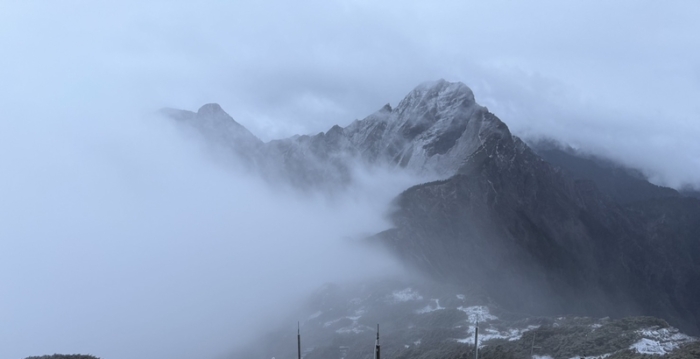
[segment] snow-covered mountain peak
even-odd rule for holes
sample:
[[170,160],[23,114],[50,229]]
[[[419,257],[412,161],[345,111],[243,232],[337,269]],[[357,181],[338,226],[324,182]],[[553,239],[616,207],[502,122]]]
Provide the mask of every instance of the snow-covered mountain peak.
[[450,82],[443,79],[435,81],[422,83],[409,93],[397,106],[397,110],[401,113],[408,111],[412,112],[423,109],[428,112],[439,112],[450,108],[461,107],[466,108],[476,104],[473,92],[469,87],[460,82]]
[[433,178],[444,178],[452,175],[462,166],[463,162],[491,136],[511,136],[504,124],[484,108],[476,103],[471,88],[460,82],[450,82],[442,80],[424,83],[416,87],[394,108],[389,104],[363,119],[355,121],[345,128],[336,125],[324,133],[280,139],[264,144],[224,112],[218,104],[206,104],[195,113],[185,112],[167,113],[173,118],[185,120],[201,130],[206,136],[228,144],[238,153],[256,163],[272,177],[281,178],[290,177],[291,181],[303,187],[323,183],[348,183],[351,179],[350,163],[360,163],[371,166],[380,164]]

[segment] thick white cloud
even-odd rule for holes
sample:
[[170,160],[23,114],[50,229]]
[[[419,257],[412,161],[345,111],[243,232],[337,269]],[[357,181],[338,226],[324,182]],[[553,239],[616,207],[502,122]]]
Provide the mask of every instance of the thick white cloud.
[[447,1],[429,2],[308,1],[298,2],[268,1],[251,3],[208,1],[192,2],[166,1],[102,3],[78,2],[45,3],[41,2],[4,3],[0,12],[0,43],[6,56],[0,58],[0,79],[4,84],[1,101],[10,106],[29,101],[32,106],[49,106],[52,101],[104,110],[111,106],[138,106],[142,111],[164,105],[192,109],[204,103],[218,102],[237,119],[264,139],[323,131],[335,124],[343,125],[372,112],[387,102],[395,103],[419,82],[441,78],[462,81],[474,88],[478,100],[486,103],[518,133],[546,133],[597,151],[603,146],[623,161],[643,167],[659,181],[672,185],[698,182],[699,172],[688,170],[688,163],[696,161],[700,148],[693,145],[700,132],[696,124],[700,114],[700,24],[700,4],[691,0],[665,1],[513,1]]
[[79,117],[51,117],[60,123],[44,123],[41,131],[31,127],[49,113],[42,112],[16,115],[14,125],[4,126],[0,152],[3,173],[0,182],[0,357],[14,358],[53,353],[90,353],[103,357],[146,358],[160,357],[177,358],[213,357],[227,352],[279,324],[280,318],[295,315],[289,311],[300,306],[300,300],[326,282],[352,280],[397,273],[397,264],[376,249],[369,250],[357,242],[364,236],[388,228],[383,216],[389,201],[410,183],[410,179],[384,175],[380,181],[361,181],[346,194],[329,199],[313,194],[302,195],[282,188],[273,189],[251,175],[242,174],[239,168],[219,166],[206,148],[186,137],[163,118],[142,118],[125,112],[89,118],[103,123],[97,126],[86,125]]
[[[355,217],[366,232],[381,227],[373,218],[381,209],[362,203],[325,211],[323,205],[286,197],[281,200],[249,179],[230,176],[200,158],[163,127],[136,118],[163,106],[193,109],[214,101],[263,139],[323,131],[335,124],[345,125],[372,112],[387,102],[395,104],[419,82],[440,78],[464,82],[474,89],[477,98],[522,136],[548,135],[642,168],[657,182],[676,186],[700,183],[700,21],[700,3],[693,0],[659,1],[496,1],[377,2],[373,1],[230,2],[224,1],[0,2],[0,162],[3,174],[0,184],[0,285],[0,356],[29,355],[27,348],[61,351],[87,345],[99,356],[102,349],[132,357],[114,348],[137,348],[145,355],[170,339],[197,335],[188,331],[206,318],[219,317],[221,329],[236,312],[220,314],[221,305],[212,305],[204,315],[175,319],[167,330],[151,323],[204,304],[212,291],[222,290],[219,301],[227,301],[234,292],[217,284],[230,279],[218,268],[237,256],[258,254],[265,242],[227,258],[232,249],[224,239],[234,234],[223,218],[244,216],[244,232],[263,239],[278,233],[260,224],[265,213],[282,218],[278,231],[296,231],[309,238],[304,248],[314,248],[317,237],[304,231],[320,223],[333,224],[320,229],[322,236],[343,236],[355,229],[344,227],[344,218]],[[212,282],[176,272],[181,260],[201,269],[191,275],[212,276]],[[178,297],[183,290],[204,293],[162,306],[162,296]],[[143,329],[117,343],[103,339],[131,329]],[[190,242],[199,233],[211,233],[209,242]],[[302,217],[283,218],[291,207]],[[161,270],[149,265],[162,254]],[[161,246],[170,241],[175,244],[163,254]],[[172,282],[183,275],[186,286]],[[259,202],[254,208],[234,204]],[[211,328],[200,333],[227,333]],[[56,333],[79,333],[64,337],[52,336]],[[275,256],[275,265],[289,263]],[[130,299],[143,292],[144,301]]]

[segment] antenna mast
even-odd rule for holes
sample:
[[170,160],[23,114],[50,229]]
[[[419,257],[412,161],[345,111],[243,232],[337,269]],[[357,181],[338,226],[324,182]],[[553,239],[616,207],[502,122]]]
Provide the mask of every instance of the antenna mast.
[[374,359],[380,359],[380,353],[379,334],[379,324],[377,324],[377,334],[376,338],[375,347]]
[[478,359],[478,331],[479,329],[478,324],[478,320],[476,321],[475,332],[475,359]]

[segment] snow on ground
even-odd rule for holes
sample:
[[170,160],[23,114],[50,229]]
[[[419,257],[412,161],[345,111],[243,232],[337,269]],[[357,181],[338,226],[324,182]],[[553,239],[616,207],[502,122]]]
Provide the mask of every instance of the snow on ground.
[[537,355],[532,355],[532,359],[554,359],[550,356],[548,355],[541,355],[543,356]]
[[418,292],[409,287],[400,291],[394,291],[391,295],[390,299],[395,303],[411,301],[422,300],[423,298]]
[[350,325],[336,330],[337,333],[342,334],[347,334],[352,333],[356,334],[361,333],[368,330],[373,330],[374,328],[364,325],[358,324],[358,321],[362,316],[365,312],[364,308],[361,308],[355,311],[354,316],[347,316],[328,323],[324,324],[324,326],[328,326],[333,323],[346,318],[351,320],[353,322]]
[[472,323],[476,323],[476,321],[482,322],[499,319],[490,313],[488,307],[484,306],[480,306],[462,307],[460,305],[457,309],[465,312],[468,316],[468,321]]
[[604,359],[610,356],[615,353],[606,353],[606,354],[590,356],[576,356],[569,358],[572,359]]
[[[539,326],[533,325],[524,328],[511,328],[504,331],[499,331],[492,328],[488,328],[480,329],[479,340],[479,347],[484,346],[487,341],[495,339],[504,339],[510,341],[515,341],[521,339],[523,334],[528,331],[539,328]],[[470,326],[468,330],[469,337],[462,339],[456,340],[461,343],[473,343],[475,328],[474,326]]]
[[630,348],[641,354],[653,354],[664,355],[669,353],[678,348],[681,344],[693,341],[697,340],[696,339],[679,332],[679,330],[675,328],[661,328],[655,327],[636,331],[642,337],[639,341],[633,344]]
[[641,354],[657,354],[664,355],[678,347],[673,345],[666,346],[661,343],[657,341],[645,338],[643,338],[631,346],[630,348]]
[[457,294],[456,297],[460,300],[465,300],[465,295],[461,294]]
[[415,313],[422,314],[427,313],[439,310],[445,309],[445,307],[440,306],[439,301],[439,299],[432,299],[435,303],[434,307],[430,304],[423,308],[415,311],[417,312]]

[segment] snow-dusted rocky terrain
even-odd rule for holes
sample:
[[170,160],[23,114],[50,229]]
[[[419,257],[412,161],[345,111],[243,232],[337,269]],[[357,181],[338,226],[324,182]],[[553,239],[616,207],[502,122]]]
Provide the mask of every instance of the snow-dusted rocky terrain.
[[[622,319],[575,317],[537,317],[508,312],[478,295],[460,293],[456,287],[426,282],[395,279],[388,279],[367,283],[348,285],[326,285],[315,293],[302,311],[307,313],[301,322],[302,344],[305,358],[364,358],[370,355],[377,323],[381,324],[382,352],[384,358],[452,358],[473,357],[475,326],[479,326],[480,358],[550,358],[554,359],[641,358],[650,354],[674,358],[692,358],[693,350],[700,350],[700,342],[695,338],[685,335],[662,320],[648,317],[633,317]],[[271,332],[266,340],[240,355],[248,357],[292,358],[296,333],[291,322],[288,329]]]
[[477,150],[486,138],[493,136],[511,136],[505,125],[485,108],[476,103],[472,92],[466,85],[441,80],[422,84],[414,89],[393,109],[389,104],[362,120],[356,120],[346,127],[334,126],[325,133],[297,136],[264,143],[233,119],[218,104],[206,104],[196,112],[163,108],[162,113],[198,131],[210,143],[227,149],[239,159],[271,180],[285,180],[300,188],[337,188],[352,182],[355,170],[379,167],[406,171],[423,178],[446,178],[456,173],[466,158]]

